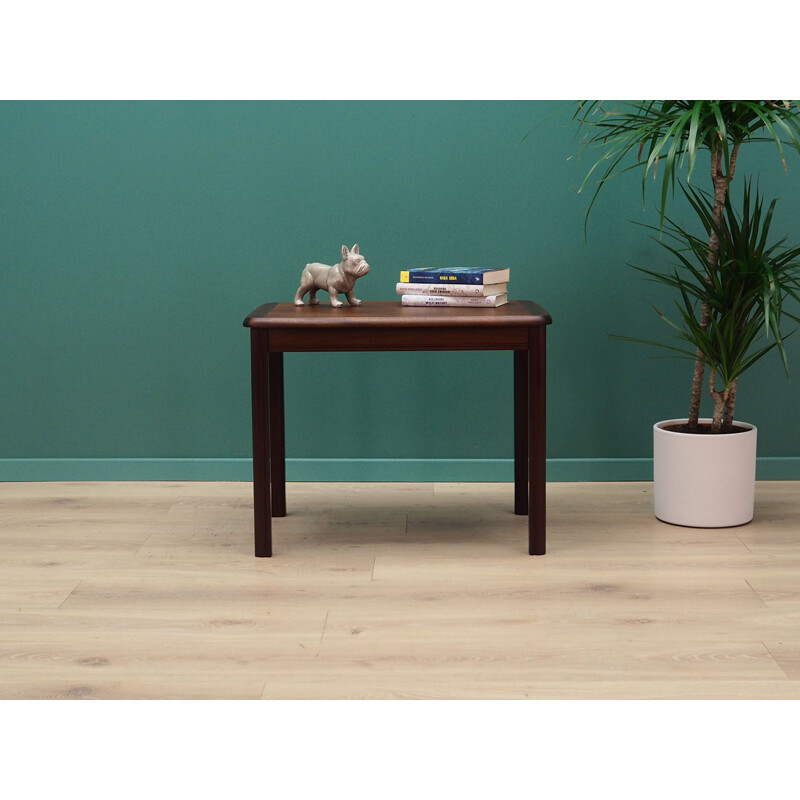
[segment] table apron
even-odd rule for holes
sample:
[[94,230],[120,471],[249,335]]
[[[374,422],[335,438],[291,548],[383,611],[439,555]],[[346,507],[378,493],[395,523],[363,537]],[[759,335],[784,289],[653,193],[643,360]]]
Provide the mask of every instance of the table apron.
[[478,329],[454,326],[406,327],[365,328],[320,327],[313,329],[268,327],[269,351],[288,352],[377,351],[468,350],[525,350],[529,344],[529,326],[485,326]]

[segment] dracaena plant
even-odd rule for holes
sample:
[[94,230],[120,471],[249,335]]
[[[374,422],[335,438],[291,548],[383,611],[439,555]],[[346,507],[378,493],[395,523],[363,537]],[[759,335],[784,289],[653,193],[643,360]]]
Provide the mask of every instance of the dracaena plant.
[[[765,209],[764,200],[748,181],[744,187],[741,212],[737,212],[728,195],[720,222],[714,218],[714,201],[707,193],[682,187],[702,226],[703,235],[697,236],[665,216],[662,230],[653,238],[672,255],[673,263],[671,271],[660,271],[639,266],[633,267],[652,279],[677,291],[676,314],[669,316],[656,309],[657,314],[675,331],[674,343],[619,337],[664,347],[680,357],[696,359],[698,352],[709,371],[708,390],[715,404],[711,432],[729,432],[733,426],[738,378],[771,350],[777,347],[788,374],[782,327],[784,316],[800,323],[799,318],[783,307],[786,300],[800,301],[800,246],[786,246],[784,238],[774,242],[771,232],[775,199]],[[714,270],[707,269],[708,239],[713,235],[718,243],[717,262]],[[707,320],[704,324],[700,309],[707,309]]]
[[[585,129],[584,146],[601,148],[600,156],[588,172],[581,189],[597,178],[596,187],[586,213],[586,221],[601,189],[614,176],[633,169],[642,169],[642,191],[644,200],[649,176],[660,179],[660,229],[664,227],[668,201],[674,191],[679,175],[685,172],[686,181],[691,182],[701,152],[707,151],[710,155],[711,201],[711,217],[714,223],[708,231],[708,241],[703,243],[706,280],[710,285],[719,266],[720,243],[718,233],[722,225],[730,184],[734,177],[742,144],[765,140],[773,143],[785,168],[785,145],[800,152],[800,111],[795,101],[753,100],[661,100],[620,102],[609,106],[603,101],[580,101],[574,117]],[[707,355],[700,348],[696,351],[688,422],[689,430],[697,430]],[[705,331],[711,323],[711,307],[702,301],[698,310],[698,325]],[[738,380],[734,378],[727,391],[735,403]],[[717,278],[724,281],[724,271]]]

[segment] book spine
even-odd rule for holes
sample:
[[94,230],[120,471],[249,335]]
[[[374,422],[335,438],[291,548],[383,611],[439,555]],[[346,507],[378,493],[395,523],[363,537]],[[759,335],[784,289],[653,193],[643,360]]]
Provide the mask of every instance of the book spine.
[[421,270],[401,271],[400,281],[404,283],[431,283],[440,284],[445,283],[468,284],[484,284],[483,273],[456,272],[452,273],[442,272],[431,274]]
[[396,284],[396,292],[401,295],[410,294],[438,294],[456,296],[465,296],[482,297],[488,293],[495,294],[506,292],[506,284],[499,284],[491,285],[491,292],[489,287],[482,284],[473,284],[405,283],[401,282]]
[[406,306],[448,306],[471,307],[499,307],[507,302],[507,294],[490,295],[483,297],[474,297],[452,296],[433,294],[416,295],[404,294],[401,298],[401,305]]

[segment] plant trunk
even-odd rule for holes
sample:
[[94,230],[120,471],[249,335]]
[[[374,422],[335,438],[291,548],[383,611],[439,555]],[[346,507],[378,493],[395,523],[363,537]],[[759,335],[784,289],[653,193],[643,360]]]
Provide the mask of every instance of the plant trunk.
[[[698,347],[696,354],[692,384],[690,408],[688,419],[688,426],[689,430],[696,430],[699,424],[699,419],[703,380],[705,367],[703,351]],[[701,317],[701,326],[705,331],[709,325],[710,317],[707,305],[703,303]]]
[[711,428],[712,433],[719,433],[723,431],[723,425],[728,407],[729,389],[721,391],[716,390],[715,385],[716,372],[714,368],[710,368],[709,391],[714,401],[714,410]]
[[737,388],[738,384],[738,377],[731,382],[731,384],[729,388],[725,411],[723,419],[723,431],[732,431],[734,418]]
[[[729,185],[734,175],[739,146],[739,142],[734,145],[731,155],[728,176],[723,173],[723,160],[724,150],[721,140],[711,154],[711,172],[714,189],[714,198],[713,219],[718,228],[721,224]],[[689,430],[696,430],[698,426],[705,364],[703,352],[698,347],[694,369],[688,421]],[[709,241],[707,274],[709,280],[718,267],[720,242],[716,230],[712,230]],[[701,308],[700,325],[706,331],[710,323],[710,309],[705,302]],[[712,376],[711,386],[716,405]]]

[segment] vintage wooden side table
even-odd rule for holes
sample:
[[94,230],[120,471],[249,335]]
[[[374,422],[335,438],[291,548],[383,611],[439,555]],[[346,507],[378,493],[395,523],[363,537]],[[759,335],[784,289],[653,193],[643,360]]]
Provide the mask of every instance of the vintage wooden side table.
[[364,301],[361,306],[334,308],[327,304],[296,306],[291,303],[269,303],[256,308],[243,322],[250,329],[251,353],[255,556],[272,556],[272,518],[286,515],[283,354],[288,352],[513,350],[515,514],[529,515],[529,555],[544,555],[546,544],[545,473],[546,374],[546,327],[552,321],[548,311],[531,301],[513,300],[498,308],[404,307],[397,301]]

